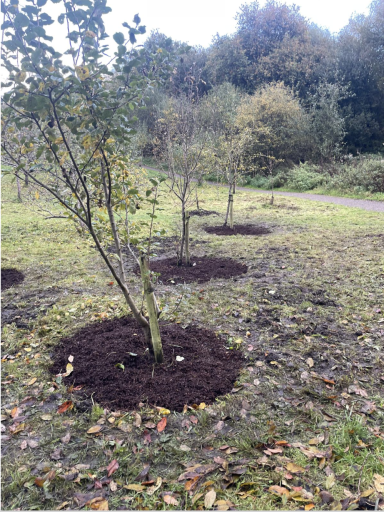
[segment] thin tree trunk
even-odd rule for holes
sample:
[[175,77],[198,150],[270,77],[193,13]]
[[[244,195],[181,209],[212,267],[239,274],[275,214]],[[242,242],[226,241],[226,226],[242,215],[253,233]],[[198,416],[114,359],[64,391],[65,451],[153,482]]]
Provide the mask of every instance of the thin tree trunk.
[[186,266],[190,266],[190,259],[189,240],[189,226],[190,216],[189,212],[186,212],[185,215],[185,258]]
[[230,194],[229,197],[229,223],[230,229],[234,229],[233,218],[233,194]]
[[17,183],[18,197],[18,201],[21,202],[22,202],[21,189],[19,177],[17,175],[16,179]]
[[24,183],[25,187],[28,187],[29,183],[29,177],[28,173],[24,173],[25,177],[24,179]]
[[149,319],[150,330],[153,352],[156,363],[162,363],[164,359],[160,332],[158,318],[158,308],[154,293],[154,290],[150,279],[149,266],[147,257],[142,253],[140,256],[140,267],[141,275],[147,307]]
[[274,203],[274,189],[273,180],[273,176],[271,173],[271,197],[270,204],[273,205]]
[[197,187],[195,191],[196,193],[196,202],[197,210],[200,210],[199,203],[198,193],[197,192]]
[[180,267],[182,264],[184,251],[185,235],[185,205],[183,201],[182,206],[182,234],[180,246],[180,249],[178,257],[179,257],[178,264]]
[[230,206],[230,199],[232,192],[232,183],[230,183],[228,197],[227,208],[225,220],[224,225],[225,226],[227,225],[228,221]]

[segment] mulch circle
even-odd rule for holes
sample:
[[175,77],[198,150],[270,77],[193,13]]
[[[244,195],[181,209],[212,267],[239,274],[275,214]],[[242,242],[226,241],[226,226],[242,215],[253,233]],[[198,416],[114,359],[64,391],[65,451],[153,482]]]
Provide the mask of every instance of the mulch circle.
[[242,235],[262,235],[267,234],[272,232],[269,229],[261,226],[251,225],[236,225],[233,230],[228,226],[207,226],[203,228],[207,233],[225,236]]
[[215,215],[219,215],[219,213],[215,211],[211,210],[197,209],[199,210],[192,210],[189,212],[190,216],[200,216],[200,217],[204,216]]
[[6,269],[1,269],[1,289],[4,290],[8,289],[13,286],[20,284],[24,279],[24,274],[16,269],[12,268],[8,268]]
[[159,281],[168,284],[177,284],[194,282],[201,283],[209,281],[211,279],[226,279],[238,276],[246,273],[248,269],[246,265],[235,260],[227,258],[217,258],[205,256],[191,259],[192,266],[178,266],[175,257],[151,261],[150,267],[152,271],[160,274]]
[[[153,406],[160,406],[181,412],[185,404],[212,403],[216,397],[230,392],[244,363],[244,357],[240,351],[227,350],[224,345],[224,340],[209,330],[192,326],[184,328],[176,324],[161,324],[161,331],[165,363],[155,366],[153,359],[149,354],[140,328],[132,317],[124,317],[88,325],[77,332],[73,336],[62,339],[55,350],[51,371],[54,375],[65,372],[69,356],[73,356],[73,372],[64,379],[65,384],[85,387],[81,390],[104,406],[117,410],[132,410],[137,408],[140,402]],[[115,365],[124,364],[124,371]],[[181,361],[176,361],[177,356],[185,358]]]

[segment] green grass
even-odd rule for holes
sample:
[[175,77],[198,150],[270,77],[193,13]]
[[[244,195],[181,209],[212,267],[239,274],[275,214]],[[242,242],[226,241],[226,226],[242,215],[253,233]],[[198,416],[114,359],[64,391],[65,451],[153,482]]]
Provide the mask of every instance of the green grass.
[[[235,222],[260,224],[271,228],[271,234],[259,237],[221,237],[208,235],[202,227],[219,223],[225,212],[227,190],[207,185],[199,189],[201,208],[218,211],[221,216],[195,217],[190,221],[194,255],[224,255],[246,262],[250,270],[244,278],[226,281],[214,280],[204,285],[203,301],[199,298],[202,285],[168,287],[158,286],[157,293],[162,307],[167,307],[166,320],[203,325],[222,334],[231,345],[236,338],[247,359],[234,391],[200,411],[188,411],[185,415],[171,412],[163,435],[152,431],[152,444],[143,444],[144,423],[160,421],[159,411],[146,407],[133,412],[106,410],[94,401],[80,399],[62,383],[55,382],[49,372],[53,347],[65,336],[102,316],[110,318],[128,313],[120,292],[107,284],[112,279],[93,246],[63,219],[45,219],[31,209],[36,202],[18,203],[16,185],[5,178],[2,190],[3,267],[16,267],[27,276],[20,286],[2,292],[3,313],[15,308],[27,325],[18,328],[16,323],[3,325],[2,354],[15,356],[3,361],[3,435],[10,436],[4,443],[2,483],[2,504],[5,509],[55,509],[65,501],[64,510],[79,507],[75,493],[96,493],[92,484],[106,475],[106,466],[115,458],[120,467],[112,476],[116,490],[104,486],[110,509],[124,507],[131,509],[173,509],[164,502],[161,492],[173,492],[181,509],[203,509],[205,493],[214,487],[218,500],[227,500],[240,510],[294,510],[313,502],[317,509],[332,509],[350,494],[352,507],[358,504],[359,492],[373,490],[368,499],[375,504],[378,495],[374,487],[374,474],[383,475],[384,454],[384,378],[382,362],[384,339],[384,214],[278,196],[271,207],[265,195],[241,190],[236,194]],[[221,457],[230,462],[205,476],[191,495],[178,479],[188,466],[212,463],[214,457]],[[179,221],[178,205],[163,190],[156,227],[166,227],[168,237],[176,234]],[[144,464],[150,462],[152,479],[162,478],[162,485],[153,495],[123,488],[134,483]],[[271,486],[303,487],[312,494],[303,502],[270,493]],[[24,430],[11,434],[13,407],[24,407]],[[325,452],[325,459],[308,457],[300,448],[309,449],[313,438],[320,439],[317,449]],[[57,475],[43,487],[36,486],[35,479],[54,469]],[[72,399],[76,406],[61,416],[56,413],[59,404]],[[336,502],[322,505],[319,492],[328,488]],[[291,446],[281,447],[282,453],[264,453],[284,439]],[[100,435],[87,434],[87,430],[98,422],[104,427]],[[186,429],[181,422],[193,414],[199,421]],[[297,474],[287,469],[289,462],[303,467],[304,474]],[[135,297],[140,298],[140,288],[136,276],[131,277]],[[64,459],[51,459],[57,447],[63,449]],[[36,440],[37,446],[21,448],[24,441]],[[227,445],[239,451],[227,454],[220,447]],[[240,465],[247,470],[241,476],[232,470]],[[143,424],[137,428],[135,412],[143,417]],[[60,441],[68,432],[72,436],[67,444]],[[180,445],[187,445],[191,451],[180,451]],[[333,483],[328,478],[332,470],[336,477]],[[221,431],[216,428],[219,421],[225,422]],[[180,293],[184,298],[175,312]],[[28,396],[31,404],[21,404]],[[326,384],[322,377],[335,382]]]

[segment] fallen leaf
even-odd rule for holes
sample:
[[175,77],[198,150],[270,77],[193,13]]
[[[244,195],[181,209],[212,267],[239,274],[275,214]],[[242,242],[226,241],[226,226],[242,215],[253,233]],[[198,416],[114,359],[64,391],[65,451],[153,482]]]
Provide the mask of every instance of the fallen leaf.
[[159,422],[157,425],[157,430],[159,433],[163,432],[167,424],[167,418],[165,417],[163,417]]
[[135,479],[135,481],[139,481],[140,482],[145,481],[150,469],[150,464],[145,464],[143,469]]
[[313,509],[315,506],[315,504],[311,503],[307,504],[306,504],[304,508],[305,511],[309,511]]
[[45,421],[51,421],[52,419],[52,415],[48,414],[43,414],[40,418]]
[[93,434],[97,433],[101,431],[102,427],[101,425],[96,425],[94,426],[89,429],[88,428],[87,434]]
[[115,459],[111,461],[107,468],[107,476],[109,477],[114,473],[116,472],[119,467],[119,465],[116,459]]
[[148,488],[147,490],[147,494],[150,496],[152,495],[161,487],[162,483],[162,478],[160,477],[158,477],[155,485]]
[[50,454],[50,458],[54,460],[59,460],[63,458],[63,454],[61,449],[58,447]]
[[68,358],[68,360],[71,364],[73,362],[74,358],[73,354],[72,356],[71,354]]
[[109,487],[112,492],[116,492],[117,490],[117,486],[116,482],[112,481],[111,481],[109,485]]
[[384,478],[383,476],[378,474],[374,474],[374,486],[377,492],[382,493],[384,493]]
[[73,367],[71,363],[68,363],[66,366],[66,372],[65,376],[66,376],[70,375],[73,371]]
[[361,493],[360,497],[368,497],[375,492],[374,489],[369,489]]
[[179,356],[175,356],[177,357],[175,358],[177,362],[180,362],[184,360],[184,357]]
[[176,506],[180,503],[171,495],[167,495],[169,494],[163,496],[163,501],[169,505]]
[[88,501],[85,505],[90,507],[91,509],[96,510],[109,510],[108,501],[101,497],[97,497]]
[[27,386],[30,386],[34,384],[37,380],[36,376],[35,378],[32,378],[27,384]]
[[20,446],[21,451],[22,450],[26,449],[28,445],[27,446],[27,441],[25,440],[23,441],[22,442]]
[[160,414],[161,415],[169,415],[171,411],[168,409],[160,407],[156,407],[156,408]]
[[64,444],[68,444],[70,440],[71,436],[69,432],[65,435],[65,436],[61,438],[61,440]]
[[38,446],[38,442],[32,439],[28,439],[27,442],[28,446],[31,448],[36,448]]
[[335,477],[334,473],[332,473],[326,478],[325,482],[325,486],[327,490],[331,489],[334,486],[335,482]]
[[62,404],[59,407],[57,411],[58,414],[61,414],[67,411],[72,409],[74,405],[72,401],[71,400],[67,400],[69,401],[66,401]]
[[138,484],[129,484],[123,486],[124,489],[131,490],[137,492],[141,492],[145,490],[146,488],[145,486]]
[[69,502],[67,501],[63,502],[55,509],[57,510],[61,510],[69,504]]
[[204,403],[200,403],[198,407],[198,409],[203,410],[206,408],[206,404]]
[[307,364],[311,369],[314,365],[314,361],[310,356],[306,361]]
[[287,470],[291,473],[300,473],[305,471],[306,470],[302,467],[294,463],[288,463],[286,467]]
[[145,425],[145,427],[150,429],[154,429],[156,428],[156,424],[152,422],[147,422]]
[[333,496],[328,492],[326,491],[322,491],[319,493],[319,497],[321,498],[322,503],[327,504],[332,503],[334,500]]
[[134,425],[138,428],[140,427],[142,423],[142,419],[140,415],[141,414],[135,413],[135,418]]
[[229,510],[230,506],[228,504],[226,500],[218,500],[215,502],[216,510],[220,510],[225,511]]
[[216,493],[212,488],[212,490],[208,492],[205,496],[204,501],[204,506],[206,509],[210,509],[213,505],[215,503],[216,497]]
[[198,422],[198,418],[196,416],[192,415],[189,418],[189,419],[193,424],[197,424]]
[[289,490],[284,487],[283,487],[276,485],[272,485],[274,486],[270,486],[268,490],[270,493],[280,495],[280,496],[285,495],[289,496]]
[[187,452],[191,451],[191,448],[186,445],[182,444],[183,445],[180,445],[179,449],[182,451]]

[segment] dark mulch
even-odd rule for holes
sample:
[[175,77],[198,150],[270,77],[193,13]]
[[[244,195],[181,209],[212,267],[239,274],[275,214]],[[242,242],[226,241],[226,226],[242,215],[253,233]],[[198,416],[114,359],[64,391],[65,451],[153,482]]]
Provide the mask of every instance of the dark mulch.
[[233,230],[228,226],[207,226],[203,228],[207,233],[225,236],[238,235],[263,235],[272,232],[267,228],[261,226],[251,225],[236,225]]
[[151,261],[151,270],[160,274],[159,281],[169,284],[175,284],[195,282],[200,283],[206,282],[212,279],[226,279],[238,276],[246,273],[248,269],[246,265],[235,260],[227,258],[217,258],[205,256],[202,257],[192,258],[192,266],[178,266],[175,258],[170,258]]
[[197,209],[199,210],[193,210],[189,212],[190,214],[190,216],[201,216],[199,217],[206,216],[215,215],[219,215],[219,213],[215,211],[211,210]]
[[[226,350],[224,340],[211,331],[193,326],[184,328],[176,324],[161,324],[161,331],[165,363],[155,366],[146,348],[143,334],[132,317],[124,317],[89,325],[80,330],[72,336],[61,340],[53,356],[54,363],[51,369],[53,375],[64,372],[70,355],[74,356],[72,374],[64,378],[65,384],[83,385],[85,394],[92,395],[99,403],[112,409],[131,410],[137,408],[140,402],[146,403],[151,406],[160,406],[181,412],[185,404],[212,403],[216,397],[230,392],[244,362],[244,358],[240,351]],[[126,367],[124,371],[114,365],[120,363]],[[184,357],[184,361],[176,362],[176,356]],[[130,352],[138,355],[133,357]]]
[[5,269],[1,269],[1,286],[2,290],[5,290],[11,287],[19,284],[24,280],[24,276],[21,272],[16,269],[12,268],[9,268]]

